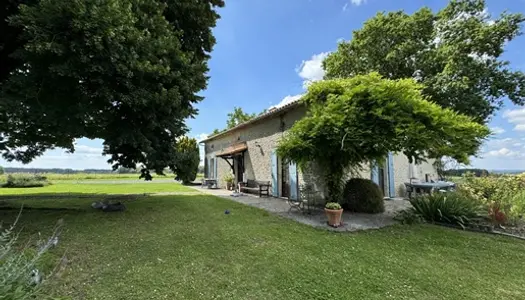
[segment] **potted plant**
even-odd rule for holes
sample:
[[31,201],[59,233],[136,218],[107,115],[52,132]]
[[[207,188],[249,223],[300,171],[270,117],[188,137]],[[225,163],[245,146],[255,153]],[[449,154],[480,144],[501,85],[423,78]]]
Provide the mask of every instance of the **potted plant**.
[[223,180],[226,182],[227,190],[232,190],[234,187],[234,178],[232,174],[228,174],[224,176]]
[[327,202],[325,206],[325,212],[328,219],[328,225],[334,227],[338,227],[342,225],[341,218],[343,211],[343,210],[340,204],[335,202]]

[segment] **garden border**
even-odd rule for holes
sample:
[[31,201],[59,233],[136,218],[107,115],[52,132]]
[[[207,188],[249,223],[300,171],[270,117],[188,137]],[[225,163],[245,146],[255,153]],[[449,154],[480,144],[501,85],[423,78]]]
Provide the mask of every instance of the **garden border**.
[[436,222],[431,222],[433,223],[428,223],[430,224],[457,229],[460,230],[473,232],[480,233],[487,233],[491,234],[505,236],[520,239],[525,241],[525,237],[508,233],[502,232],[501,231],[489,230],[488,231],[467,227],[462,227],[458,225],[444,223]]

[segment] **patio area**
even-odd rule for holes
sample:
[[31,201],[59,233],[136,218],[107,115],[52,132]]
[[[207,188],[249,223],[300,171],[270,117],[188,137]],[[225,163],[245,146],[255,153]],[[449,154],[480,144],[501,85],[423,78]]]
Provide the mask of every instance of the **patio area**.
[[333,231],[355,231],[373,229],[377,229],[396,224],[394,217],[397,212],[410,207],[410,202],[403,199],[385,200],[385,212],[380,214],[371,214],[344,212],[342,218],[343,226],[336,228],[331,227],[327,225],[327,219],[322,209],[314,209],[309,213],[304,213],[297,209],[291,209],[286,199],[270,197],[259,197],[254,195],[242,193],[237,196],[232,196],[233,191],[221,189],[211,189],[199,187],[193,187],[198,191],[227,199],[251,206],[263,209],[267,211],[296,221],[314,227],[321,228]]

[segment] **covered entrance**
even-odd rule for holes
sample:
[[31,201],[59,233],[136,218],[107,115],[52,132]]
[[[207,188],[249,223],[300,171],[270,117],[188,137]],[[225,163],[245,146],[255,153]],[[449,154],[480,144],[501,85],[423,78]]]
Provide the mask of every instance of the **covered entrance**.
[[216,156],[221,158],[225,160],[230,166],[236,182],[243,182],[244,166],[244,154],[247,149],[247,145],[245,141],[240,143],[236,143],[226,148],[216,155]]

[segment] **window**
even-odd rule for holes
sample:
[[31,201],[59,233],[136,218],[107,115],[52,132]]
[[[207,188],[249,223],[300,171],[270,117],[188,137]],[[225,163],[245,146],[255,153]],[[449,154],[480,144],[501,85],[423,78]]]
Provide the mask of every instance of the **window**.
[[215,159],[213,158],[210,159],[210,164],[209,169],[210,171],[208,175],[208,178],[214,178],[215,176]]

